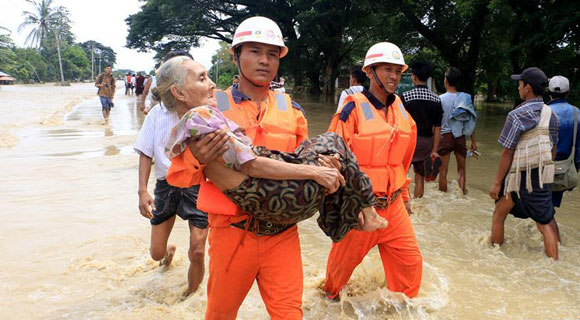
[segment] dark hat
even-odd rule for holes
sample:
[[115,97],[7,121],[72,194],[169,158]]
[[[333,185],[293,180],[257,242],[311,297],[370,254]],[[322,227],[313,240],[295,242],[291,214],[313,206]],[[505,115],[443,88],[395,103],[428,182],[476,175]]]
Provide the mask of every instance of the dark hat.
[[511,75],[511,80],[521,80],[534,86],[544,88],[548,85],[548,79],[545,73],[540,69],[535,67],[531,67],[524,70],[521,74],[517,74]]

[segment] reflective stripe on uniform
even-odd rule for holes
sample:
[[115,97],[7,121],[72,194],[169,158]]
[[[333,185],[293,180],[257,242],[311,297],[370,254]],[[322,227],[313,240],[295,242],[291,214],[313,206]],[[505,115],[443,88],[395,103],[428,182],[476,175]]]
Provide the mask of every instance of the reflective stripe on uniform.
[[225,91],[218,91],[214,94],[216,95],[216,100],[218,107],[219,110],[223,112],[231,110],[230,109],[229,99]]
[[373,119],[373,113],[371,109],[370,104],[367,102],[363,102],[362,105],[362,110],[365,117],[365,120],[369,120]]
[[283,111],[288,111],[286,97],[284,94],[275,94],[276,103],[278,110]]

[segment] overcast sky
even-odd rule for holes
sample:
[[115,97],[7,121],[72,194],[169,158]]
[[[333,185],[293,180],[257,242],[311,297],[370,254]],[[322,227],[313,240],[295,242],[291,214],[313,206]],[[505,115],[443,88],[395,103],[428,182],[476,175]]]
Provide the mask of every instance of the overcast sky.
[[[131,14],[138,12],[143,3],[137,0],[100,0],[96,1],[86,0],[53,0],[54,5],[64,6],[69,10],[72,23],[72,30],[77,42],[84,42],[90,40],[94,40],[112,48],[117,54],[117,62],[114,69],[150,70],[154,68],[153,52],[143,53],[133,49],[125,48],[128,28],[124,20]],[[27,10],[32,10],[32,5],[24,0],[0,0],[0,25],[12,31],[10,36],[17,46],[24,47],[24,42],[31,29],[26,29],[19,33],[18,26],[23,22],[22,11]],[[211,57],[219,47],[217,40],[202,40],[202,48],[193,48],[191,52],[195,59],[209,69],[211,65]]]

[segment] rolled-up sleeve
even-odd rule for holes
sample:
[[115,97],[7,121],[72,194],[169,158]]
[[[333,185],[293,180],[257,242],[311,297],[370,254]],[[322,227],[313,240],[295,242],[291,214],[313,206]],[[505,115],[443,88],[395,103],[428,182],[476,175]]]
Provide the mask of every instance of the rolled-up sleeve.
[[505,123],[498,141],[501,145],[508,149],[516,149],[517,143],[524,129],[522,125],[518,119],[514,117],[512,113],[510,112],[507,117]]

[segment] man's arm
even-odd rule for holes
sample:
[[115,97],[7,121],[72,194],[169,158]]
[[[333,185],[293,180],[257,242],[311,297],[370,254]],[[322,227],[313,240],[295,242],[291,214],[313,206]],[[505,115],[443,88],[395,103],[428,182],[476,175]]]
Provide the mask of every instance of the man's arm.
[[141,152],[139,160],[139,186],[138,190],[139,200],[139,210],[141,215],[149,219],[153,218],[152,210],[151,209],[155,210],[154,202],[152,198],[148,192],[147,188],[151,170],[152,159]]
[[471,146],[470,150],[472,151],[476,151],[477,150],[476,137],[476,130],[474,129],[471,135]]
[[498,168],[494,182],[491,187],[489,193],[490,197],[495,200],[498,200],[499,196],[498,195],[501,187],[501,183],[508,172],[511,166],[513,159],[514,154],[516,149],[509,149],[504,147],[500,155],[500,158]]
[[438,151],[441,135],[441,127],[439,126],[435,127],[434,127],[433,146],[431,153],[431,156],[432,158],[439,157]]
[[330,168],[323,166],[316,166],[288,163],[264,157],[258,157],[255,159],[245,163],[241,166],[240,171],[249,176],[260,178],[275,180],[313,180],[327,189],[329,193],[335,192],[340,186],[344,186],[345,182],[344,178],[336,168]]

